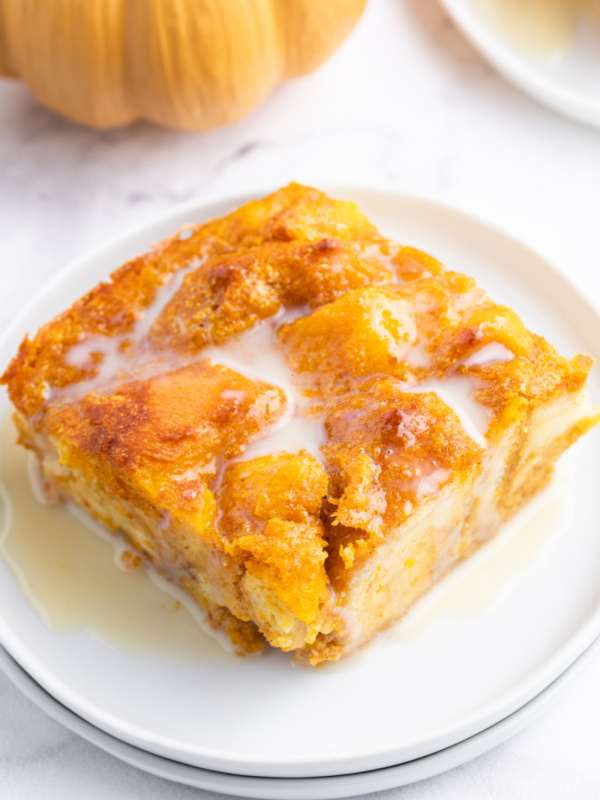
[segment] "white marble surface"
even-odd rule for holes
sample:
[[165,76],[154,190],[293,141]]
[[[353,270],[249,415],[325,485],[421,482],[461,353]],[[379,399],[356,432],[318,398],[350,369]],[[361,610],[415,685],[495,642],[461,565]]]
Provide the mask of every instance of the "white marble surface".
[[[198,135],[173,133],[141,123],[120,132],[97,133],[77,128],[38,107],[21,85],[0,79],[0,326],[4,326],[32,292],[75,255],[176,204],[216,191],[233,191],[296,180],[308,183],[345,182],[389,185],[403,191],[416,191],[475,210],[551,257],[600,308],[600,134],[563,119],[537,105],[497,77],[461,37],[434,0],[373,0],[348,43],[316,74],[284,86],[248,118],[234,127]],[[509,742],[461,768],[406,788],[380,793],[380,798],[568,798],[600,797],[600,659],[596,658],[573,682],[541,720]],[[159,798],[217,797],[209,793],[166,783],[108,757],[44,715],[0,675],[0,796],[3,800],[29,798]]]

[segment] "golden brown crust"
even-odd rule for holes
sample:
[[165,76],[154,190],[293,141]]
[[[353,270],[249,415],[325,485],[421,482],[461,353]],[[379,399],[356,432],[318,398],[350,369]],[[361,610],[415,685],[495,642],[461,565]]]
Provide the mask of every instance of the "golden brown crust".
[[218,498],[222,513],[218,525],[227,553],[243,561],[246,572],[260,578],[273,592],[277,592],[290,610],[303,622],[312,623],[329,599],[328,578],[324,565],[327,555],[323,524],[320,518],[323,498],[327,490],[328,478],[318,462],[307,453],[268,456],[233,464],[226,470]]
[[[249,203],[223,218],[187,228],[154,246],[148,253],[126,263],[112,274],[110,283],[102,283],[38,331],[33,340],[26,338],[0,381],[8,386],[11,400],[22,413],[30,417],[42,408],[46,400],[66,387],[98,375],[98,358],[83,367],[71,365],[66,357],[70,349],[91,337],[120,337],[119,348],[131,348],[136,325],[174,275],[189,272],[184,290],[174,303],[166,307],[150,337],[154,344],[165,335],[175,352],[206,344],[213,326],[217,342],[275,311],[292,291],[313,303],[324,302],[354,286],[389,279],[386,250],[388,244],[352,203],[335,202],[316,190],[293,184],[263,200]],[[182,311],[185,331],[173,337],[173,317]],[[197,325],[207,330],[206,339],[187,329]],[[301,279],[286,283],[300,264],[303,269]],[[198,313],[194,304],[205,291],[207,296]],[[358,254],[370,247],[369,255],[360,259]],[[247,310],[249,322],[239,321]],[[135,362],[140,355],[134,351],[131,358]],[[263,291],[268,297],[257,297]]]
[[416,394],[404,392],[400,383],[392,378],[371,379],[362,384],[360,390],[341,399],[325,419],[329,442],[324,448],[330,479],[328,498],[330,506],[328,533],[330,557],[328,568],[339,589],[350,571],[356,570],[386,534],[397,529],[423,501],[437,492],[451,480],[461,482],[481,469],[483,450],[465,432],[458,417],[434,393]]
[[230,459],[240,454],[245,444],[255,438],[282,414],[285,402],[283,392],[278,388],[250,380],[239,374],[206,360],[168,373],[122,385],[114,393],[106,395],[91,393],[77,401],[48,408],[45,431],[60,444],[62,462],[91,480],[101,481],[118,494],[131,492],[130,478],[160,508],[170,511],[200,512],[197,504],[207,487],[211,485],[223,459]]
[[186,275],[181,289],[156,320],[150,332],[150,339],[156,348],[172,347],[180,351],[196,351],[209,344],[219,344],[251,327],[258,322],[276,314],[284,306],[306,305],[314,308],[329,302],[353,288],[389,279],[389,272],[373,259],[361,256],[365,248],[329,237],[313,243],[270,243],[241,254],[237,253],[212,259],[198,269]]

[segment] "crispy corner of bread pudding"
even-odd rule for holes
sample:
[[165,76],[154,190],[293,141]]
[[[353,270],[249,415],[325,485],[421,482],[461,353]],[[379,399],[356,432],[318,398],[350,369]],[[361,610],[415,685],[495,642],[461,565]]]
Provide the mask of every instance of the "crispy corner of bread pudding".
[[514,311],[493,301],[470,277],[449,270],[428,254],[383,238],[353,203],[336,201],[314,189],[293,184],[264,199],[251,202],[220,219],[186,227],[116,270],[112,276],[24,341],[2,377],[14,406],[20,442],[35,453],[47,485],[120,535],[158,572],[189,593],[205,612],[212,626],[226,631],[239,652],[255,652],[266,641],[313,665],[349,653],[397,620],[443,575],[497,532],[502,523],[546,483],[560,454],[600,420],[600,411],[588,403],[585,382],[594,361],[585,354],[563,359],[544,338],[528,331]]

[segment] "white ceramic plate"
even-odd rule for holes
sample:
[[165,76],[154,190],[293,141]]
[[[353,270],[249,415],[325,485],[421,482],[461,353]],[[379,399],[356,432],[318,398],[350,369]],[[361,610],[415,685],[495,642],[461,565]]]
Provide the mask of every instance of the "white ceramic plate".
[[0,667],[16,686],[35,704],[66,727],[113,756],[148,773],[186,785],[219,793],[262,800],[331,800],[356,796],[406,785],[437,775],[479,756],[505,741],[536,720],[580,670],[600,650],[600,640],[596,640],[559,678],[527,704],[500,722],[458,744],[417,760],[386,768],[354,774],[315,778],[261,778],[214,772],[168,760],[131,746],[103,732],[67,709],[46,692],[0,647]]
[[473,0],[441,0],[442,5],[465,35],[494,68],[515,85],[551,109],[578,121],[600,128],[600,38],[587,23],[580,25],[576,39],[564,54],[551,59],[541,60],[531,58],[516,49],[486,23],[478,12]]
[[[209,664],[138,656],[109,647],[89,633],[61,634],[47,628],[26,603],[6,566],[0,562],[0,642],[19,664],[57,700],[100,729],[143,750],[196,766],[228,773],[273,777],[317,777],[376,769],[422,757],[466,739],[513,713],[550,684],[586,649],[600,631],[600,539],[597,534],[600,517],[600,498],[596,484],[600,466],[598,431],[577,444],[572,469],[573,520],[568,529],[552,531],[537,557],[523,566],[517,550],[510,576],[491,601],[474,591],[470,604],[407,636],[393,635],[343,664],[318,670],[294,669],[287,655],[272,651],[262,659]],[[513,239],[471,216],[427,200],[367,189],[325,187],[333,196],[354,198],[384,233],[434,253],[450,267],[472,274],[499,301],[516,307],[530,327],[549,337],[566,355],[581,350],[595,354],[600,337],[600,319],[571,285],[541,258]],[[140,252],[184,223],[222,214],[251,195],[213,199],[184,207],[82,258],[60,275],[27,307],[0,344],[0,365],[13,354],[24,332],[34,330],[129,257]],[[494,584],[484,562],[479,583]],[[593,376],[592,391],[599,396],[597,377]]]

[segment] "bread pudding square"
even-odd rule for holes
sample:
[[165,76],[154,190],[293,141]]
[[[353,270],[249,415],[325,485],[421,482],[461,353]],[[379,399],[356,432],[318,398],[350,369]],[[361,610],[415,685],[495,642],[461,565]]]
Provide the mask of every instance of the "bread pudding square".
[[21,443],[35,453],[50,496],[76,502],[122,538],[164,577],[186,590],[205,612],[212,627],[226,631],[239,653],[254,653],[266,641],[314,665],[354,651],[398,619],[447,572],[497,532],[502,523],[546,483],[560,454],[600,420],[600,411],[588,403],[585,381],[594,361],[585,354],[563,359],[545,339],[527,330],[512,309],[496,304],[471,278],[445,268],[431,256],[383,238],[352,203],[336,201],[313,189],[293,184],[264,199],[246,204],[223,218],[187,227],[127,264],[23,343],[2,377],[14,406]]

